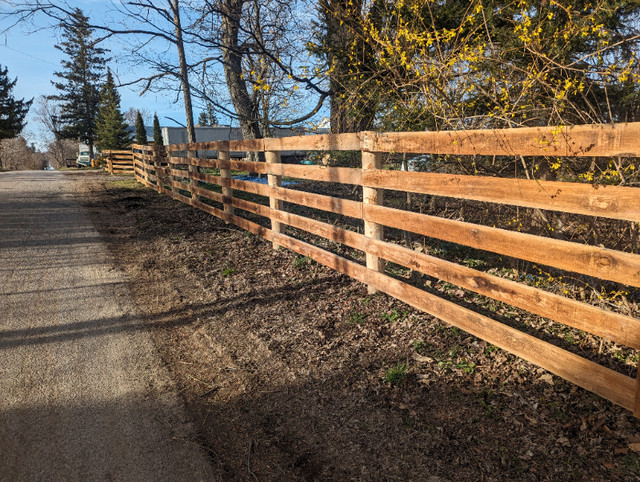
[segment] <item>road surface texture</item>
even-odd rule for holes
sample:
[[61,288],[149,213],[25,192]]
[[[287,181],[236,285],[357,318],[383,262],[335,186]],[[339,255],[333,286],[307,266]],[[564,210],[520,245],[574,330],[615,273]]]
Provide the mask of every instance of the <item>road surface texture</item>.
[[149,334],[130,303],[123,273],[111,268],[105,247],[74,192],[73,182],[82,182],[83,173],[43,172],[0,173],[0,480],[211,480],[210,464],[206,455],[197,444],[179,398],[173,390],[169,377],[155,353]]

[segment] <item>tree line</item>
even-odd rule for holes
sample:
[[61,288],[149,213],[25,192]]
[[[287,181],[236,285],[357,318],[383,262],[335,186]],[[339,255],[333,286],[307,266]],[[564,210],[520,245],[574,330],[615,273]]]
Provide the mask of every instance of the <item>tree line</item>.
[[[8,14],[19,22],[47,17],[67,35],[60,46],[71,56],[80,43],[80,33],[94,33],[89,45],[95,50],[94,70],[107,62],[99,44],[106,40],[124,39],[125,45],[118,55],[146,67],[151,73],[129,83],[140,85],[142,93],[173,90],[184,108],[189,141],[195,142],[193,104],[207,105],[212,114],[237,119],[245,139],[272,135],[273,128],[306,123],[328,108],[332,133],[372,130],[436,130],[640,121],[640,63],[638,59],[640,3],[620,0],[458,1],[450,0],[217,0],[151,2],[135,0],[113,4],[108,22],[93,20],[61,3],[40,0],[14,3]],[[100,96],[93,91],[83,97],[97,105]],[[529,176],[539,173],[534,165],[523,166]],[[537,168],[553,172],[552,159]],[[84,127],[84,136],[97,126],[87,121]]]

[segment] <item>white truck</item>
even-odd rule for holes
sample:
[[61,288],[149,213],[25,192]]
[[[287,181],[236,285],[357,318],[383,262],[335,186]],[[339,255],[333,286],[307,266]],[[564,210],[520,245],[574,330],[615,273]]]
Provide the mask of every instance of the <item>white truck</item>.
[[[89,146],[83,143],[79,143],[78,148],[78,155],[76,161],[76,165],[79,167],[92,167],[92,165]],[[94,155],[97,154],[94,146]]]

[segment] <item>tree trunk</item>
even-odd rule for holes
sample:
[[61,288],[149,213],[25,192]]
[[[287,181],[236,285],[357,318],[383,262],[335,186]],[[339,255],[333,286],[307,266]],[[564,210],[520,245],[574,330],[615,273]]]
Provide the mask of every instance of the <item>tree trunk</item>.
[[[320,7],[325,29],[325,38],[327,46],[326,54],[328,63],[331,69],[330,82],[330,125],[332,133],[343,133],[358,132],[369,129],[373,123],[376,107],[369,98],[358,91],[361,81],[350,72],[350,63],[345,50],[352,42],[356,34],[353,30],[354,25],[353,16],[358,19],[364,3],[360,0],[353,2],[342,0],[320,0]],[[363,45],[359,45],[364,57],[363,68],[373,59],[373,53]]]
[[[224,5],[224,14],[222,18],[222,33],[221,38],[224,70],[227,85],[234,108],[238,116],[241,130],[244,139],[258,139],[262,137],[258,121],[258,106],[252,100],[248,92],[247,86],[242,74],[242,56],[239,49],[238,38],[242,8],[245,0],[225,0]],[[248,153],[247,160],[257,160],[255,153]]]
[[173,0],[172,4],[173,16],[173,21],[175,29],[176,39],[176,46],[178,51],[181,83],[183,92],[186,118],[187,134],[187,139],[189,143],[196,143],[193,112],[190,87],[188,75],[188,69],[187,65],[183,39],[183,33],[181,25],[179,6],[179,0]]

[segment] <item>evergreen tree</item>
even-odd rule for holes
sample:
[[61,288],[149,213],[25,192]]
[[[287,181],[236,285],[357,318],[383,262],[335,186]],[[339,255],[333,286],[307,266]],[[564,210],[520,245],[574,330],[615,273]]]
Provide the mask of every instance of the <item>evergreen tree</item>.
[[123,149],[131,145],[131,139],[124,116],[120,110],[120,96],[116,89],[114,80],[110,70],[107,70],[107,78],[101,90],[98,117],[96,127],[96,144],[101,150],[118,149]]
[[212,103],[207,103],[205,111],[200,112],[198,120],[198,124],[201,126],[213,126],[218,124],[218,119],[215,112]]
[[137,111],[136,120],[136,143],[142,145],[147,145],[147,136],[145,127],[143,119],[140,111]]
[[32,102],[33,101],[17,100],[13,97],[12,91],[18,79],[10,81],[8,77],[8,69],[0,67],[0,140],[15,137],[21,132],[25,125],[24,120]]
[[99,87],[104,71],[107,60],[105,56],[106,50],[97,46],[97,42],[92,37],[92,30],[88,25],[88,19],[79,8],[76,8],[67,20],[61,23],[63,41],[55,47],[64,53],[68,57],[61,62],[62,66],[62,71],[53,74],[61,80],[52,83],[60,93],[50,98],[61,103],[61,116],[60,120],[63,125],[60,133],[62,138],[74,139],[87,144],[92,156],[96,130],[96,123],[100,98]]
[[153,126],[154,136],[154,144],[157,146],[163,146],[164,144],[163,142],[161,129],[157,114],[154,114]]

